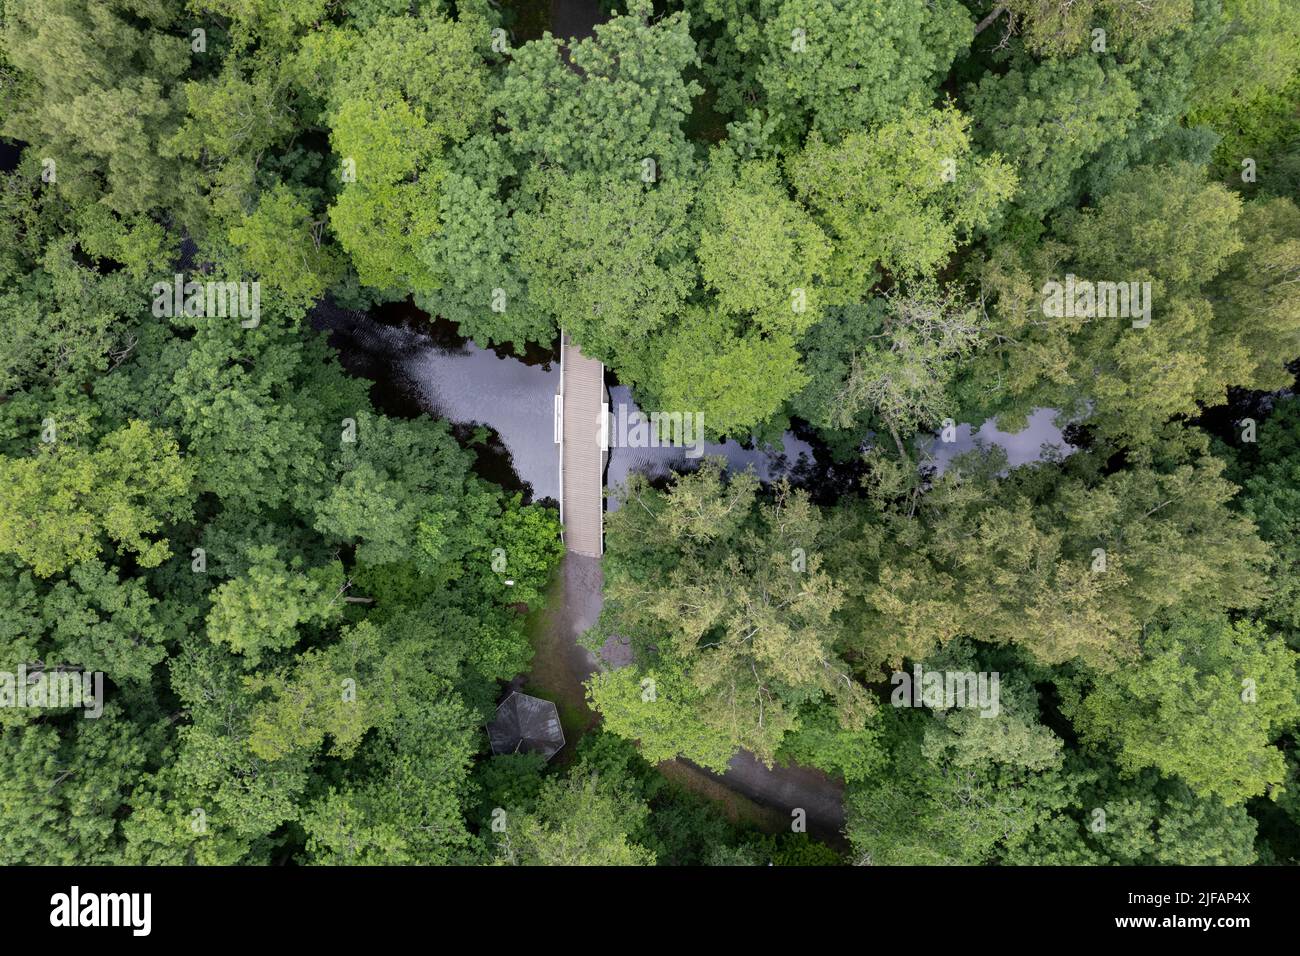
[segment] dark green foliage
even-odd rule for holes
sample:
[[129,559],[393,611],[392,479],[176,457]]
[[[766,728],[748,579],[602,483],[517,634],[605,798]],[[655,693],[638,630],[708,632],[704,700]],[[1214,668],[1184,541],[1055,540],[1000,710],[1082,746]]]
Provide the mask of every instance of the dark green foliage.
[[[1013,0],[999,7],[946,0],[601,0],[604,21],[580,42],[549,35],[546,4],[431,0],[4,0],[0,12],[0,135],[20,153],[0,192],[0,863],[211,865],[836,865],[841,864],[1224,865],[1293,862],[1299,857],[1300,403],[1291,393],[1300,346],[1300,13],[1294,0]],[[593,719],[549,765],[531,754],[490,755],[485,726],[506,689],[563,671],[566,731],[585,691],[537,627],[564,609],[544,608],[564,553],[557,513],[483,479],[472,444],[440,418],[385,415],[311,324],[322,298],[351,309],[409,299],[483,345],[552,348],[561,328],[652,410],[701,414],[708,438],[772,437],[800,419],[861,483],[832,504],[828,488],[767,485],[710,459],[659,484],[634,473],[606,521],[603,616],[583,642],[622,641],[634,658],[586,683]],[[793,762],[829,800],[845,787],[845,841],[823,843],[672,758],[721,772],[740,749],[780,772]],[[963,424],[1020,428],[1035,409],[1054,409],[1074,448],[1013,470],[997,449],[927,462],[925,449]],[[1151,284],[1145,316],[1051,311],[1049,285],[1065,278]],[[258,284],[256,320],[159,307],[181,280]],[[992,701],[899,700],[894,692],[914,669],[998,680]],[[101,676],[104,700],[19,706],[18,679],[76,681]]]

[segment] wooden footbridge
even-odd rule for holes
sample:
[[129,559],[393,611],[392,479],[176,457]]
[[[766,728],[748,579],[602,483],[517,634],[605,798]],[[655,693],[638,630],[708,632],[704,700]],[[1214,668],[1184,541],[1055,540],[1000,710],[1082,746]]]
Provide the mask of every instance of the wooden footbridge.
[[555,397],[554,440],[560,447],[559,465],[560,515],[564,543],[569,552],[596,557],[603,555],[604,471],[608,456],[608,394],[604,388],[604,365],[583,355],[563,331],[561,337],[561,371],[559,391]]

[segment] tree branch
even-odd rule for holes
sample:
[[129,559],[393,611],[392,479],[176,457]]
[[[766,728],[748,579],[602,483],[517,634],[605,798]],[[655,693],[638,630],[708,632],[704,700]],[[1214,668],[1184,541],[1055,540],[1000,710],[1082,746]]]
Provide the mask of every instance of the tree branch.
[[1006,9],[1006,3],[1000,3],[976,25],[975,34],[977,36],[990,26]]

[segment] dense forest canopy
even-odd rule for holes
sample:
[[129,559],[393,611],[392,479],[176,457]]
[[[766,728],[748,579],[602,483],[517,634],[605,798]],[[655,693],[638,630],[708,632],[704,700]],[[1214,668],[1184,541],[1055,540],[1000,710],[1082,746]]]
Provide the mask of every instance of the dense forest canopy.
[[[1300,861],[1300,397],[1300,4],[1291,0],[614,0],[588,37],[552,36],[547,5],[529,0],[3,0],[0,30],[0,328],[0,862],[23,863],[271,864],[1244,864]],[[849,482],[767,482],[710,457],[662,481],[633,473],[605,521],[603,612],[583,643],[625,642],[631,660],[596,672],[584,690],[593,712],[557,760],[491,752],[484,727],[508,688],[545,662],[534,632],[565,554],[557,508],[484,475],[482,433],[385,409],[311,321],[322,306],[373,312],[405,301],[502,355],[554,349],[562,330],[648,408],[700,414],[709,440],[770,441],[795,426]],[[684,783],[683,766],[722,772],[743,751],[765,765],[816,768],[844,805],[841,835],[739,817]],[[1051,409],[1071,442],[1013,469],[999,448],[979,448],[938,467],[927,449],[962,423],[1020,431],[1036,409]],[[80,674],[103,676],[102,712],[31,702],[30,689]],[[981,707],[929,692],[925,674],[970,675]]]

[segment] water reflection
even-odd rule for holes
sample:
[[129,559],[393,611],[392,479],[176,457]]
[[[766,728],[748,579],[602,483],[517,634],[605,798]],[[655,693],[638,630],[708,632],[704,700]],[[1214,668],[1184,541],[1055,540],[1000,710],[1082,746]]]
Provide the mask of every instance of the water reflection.
[[458,423],[482,423],[493,429],[504,445],[520,480],[532,486],[534,498],[558,498],[559,447],[553,439],[554,398],[560,382],[559,362],[544,366],[528,366],[517,358],[501,356],[468,343],[453,352],[414,345],[400,357],[402,375],[409,381],[422,407],[434,415]]
[[[387,413],[411,416],[424,412],[461,426],[484,425],[494,432],[508,475],[480,458],[479,473],[507,487],[527,486],[534,500],[558,498],[559,447],[553,440],[553,399],[560,382],[559,362],[535,354],[524,360],[473,345],[409,305],[385,308],[378,317],[324,303],[313,312],[313,325],[328,331],[347,371],[375,381],[375,403]],[[739,442],[705,443],[704,454],[725,456],[730,471],[751,467],[765,483],[785,477],[800,483],[810,482],[815,468],[814,449],[809,442],[786,432],[783,448],[744,448]],[[611,489],[625,481],[631,471],[640,471],[655,479],[698,467],[700,458],[686,458],[686,449],[670,447],[642,448],[611,447],[606,483]],[[616,385],[609,388],[611,411],[623,405],[628,413],[636,409],[629,387]],[[612,497],[608,507],[615,510],[619,503]]]
[[381,310],[381,318],[323,303],[312,312],[314,326],[328,332],[345,368],[352,374],[373,380],[375,404],[388,414],[414,416],[424,413],[453,422],[462,441],[468,439],[473,426],[484,425],[494,433],[487,447],[479,447],[478,473],[506,488],[523,490],[533,500],[558,499],[559,447],[552,441],[553,398],[560,380],[559,363],[543,355],[523,360],[479,347],[448,330],[446,323],[432,323],[424,313],[408,305]]
[[933,466],[936,474],[942,474],[953,458],[976,448],[994,445],[1000,446],[1007,453],[1008,465],[1012,468],[1041,459],[1047,447],[1055,448],[1065,455],[1072,453],[1076,448],[1065,440],[1062,429],[1055,424],[1056,409],[1037,408],[1029,415],[1027,428],[1015,433],[1005,432],[997,428],[993,419],[986,420],[976,432],[970,424],[961,424],[956,427],[956,441],[942,442],[938,435],[924,443],[918,442],[922,450],[922,467]]
[[[373,315],[322,303],[311,315],[314,326],[328,332],[348,372],[373,380],[375,404],[388,414],[414,416],[425,413],[453,422],[462,441],[469,439],[474,426],[486,426],[493,434],[486,446],[478,446],[477,472],[506,488],[523,490],[533,500],[558,499],[559,446],[553,440],[553,402],[560,379],[559,361],[543,350],[533,350],[525,359],[479,347],[460,337],[448,323],[434,322],[408,303],[386,307]],[[704,443],[703,456],[724,456],[729,472],[751,468],[763,483],[786,479],[809,490],[817,504],[828,505],[859,490],[860,463],[834,464],[803,428],[785,433],[780,444],[769,447],[744,447],[740,442]],[[990,419],[977,430],[968,424],[959,425],[955,442],[933,441],[923,449],[922,464],[942,472],[952,458],[981,444],[996,444],[1006,449],[1010,468],[1041,458],[1045,444],[1069,453],[1073,450],[1053,421],[1053,409],[1035,409],[1026,429],[1014,434],[998,430]],[[689,457],[684,447],[616,447],[611,447],[605,485],[610,489],[609,510],[618,509],[617,490],[635,470],[657,481],[698,467],[702,457]],[[638,411],[628,386],[614,385],[609,388],[611,410]]]
[[[682,472],[696,470],[704,456],[721,456],[726,459],[728,471],[742,471],[751,466],[760,481],[771,482],[786,477],[799,483],[816,467],[813,445],[789,432],[785,432],[780,446],[768,448],[745,448],[738,442],[704,443],[702,456],[688,458],[687,449],[679,447],[630,448],[616,447],[610,448],[610,459],[607,471],[607,486],[610,490],[608,510],[617,510],[619,504],[615,492],[631,472],[640,472],[654,479],[667,477],[672,472]],[[632,400],[630,387],[618,385],[609,388],[611,409],[624,405],[627,411],[639,410]]]

